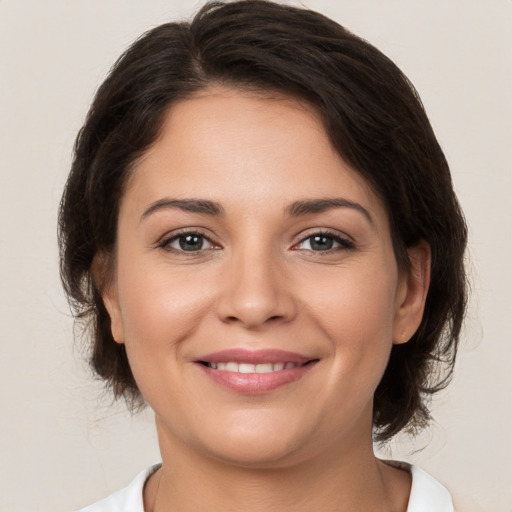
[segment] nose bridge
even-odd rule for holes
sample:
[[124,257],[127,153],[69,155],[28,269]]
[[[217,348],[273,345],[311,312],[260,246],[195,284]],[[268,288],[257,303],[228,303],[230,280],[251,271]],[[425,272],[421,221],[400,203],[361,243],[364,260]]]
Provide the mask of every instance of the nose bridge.
[[295,314],[294,302],[285,271],[276,250],[266,244],[256,243],[247,243],[233,249],[220,293],[218,304],[218,313],[223,321],[240,323],[246,327],[253,329],[272,321],[289,321]]

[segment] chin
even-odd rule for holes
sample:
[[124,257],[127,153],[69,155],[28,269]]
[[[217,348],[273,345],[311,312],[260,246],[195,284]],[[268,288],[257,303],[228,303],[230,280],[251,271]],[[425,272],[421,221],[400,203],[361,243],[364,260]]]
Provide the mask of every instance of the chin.
[[241,438],[229,439],[213,447],[209,447],[209,456],[219,461],[237,467],[251,469],[274,469],[286,467],[296,464],[299,461],[300,443],[299,446],[286,440],[281,441],[277,439],[270,441],[260,438],[255,439]]
[[244,414],[245,422],[239,417],[237,422],[230,421],[229,426],[225,423],[214,425],[210,429],[201,431],[201,440],[202,448],[213,458],[238,467],[255,468],[271,468],[284,467],[296,463],[301,459],[300,454],[304,452],[311,436],[310,426],[303,423],[301,430],[293,427],[302,424],[292,420],[289,416],[281,414],[276,418],[274,414],[269,415],[261,412],[256,414]]

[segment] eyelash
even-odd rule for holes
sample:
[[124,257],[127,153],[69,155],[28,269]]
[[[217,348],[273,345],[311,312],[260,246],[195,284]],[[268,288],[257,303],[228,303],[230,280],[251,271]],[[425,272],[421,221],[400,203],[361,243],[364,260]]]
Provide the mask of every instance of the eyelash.
[[294,247],[304,243],[305,241],[313,239],[315,237],[320,237],[327,238],[340,245],[338,247],[330,248],[326,250],[322,251],[315,251],[312,249],[305,249],[309,251],[317,253],[322,255],[331,254],[334,252],[353,249],[355,248],[355,244],[350,240],[346,237],[341,236],[338,232],[334,232],[327,230],[317,230],[309,234],[301,239]]
[[[192,255],[196,254],[205,250],[211,250],[217,248],[219,248],[210,238],[200,231],[194,230],[185,229],[174,234],[170,237],[164,239],[159,243],[157,247],[169,252],[173,252],[181,254],[187,254]],[[181,238],[187,237],[188,236],[194,236],[200,238],[205,241],[209,242],[213,247],[209,249],[201,249],[197,251],[187,251],[182,249],[178,249],[170,246],[171,243],[177,241]]]
[[[197,255],[198,253],[209,250],[219,249],[220,247],[213,242],[210,238],[203,233],[197,230],[187,230],[187,229],[174,234],[170,237],[166,238],[159,243],[157,247],[169,252],[173,252],[181,254]],[[329,239],[340,245],[337,247],[332,247],[325,250],[320,250],[316,251],[312,249],[304,249],[318,254],[331,254],[334,252],[353,249],[355,248],[355,244],[347,238],[327,230],[319,230],[313,232],[302,238],[293,246],[292,250],[301,250],[295,248],[309,240],[311,241],[315,237],[321,237]],[[181,238],[188,236],[194,236],[200,238],[203,242],[206,241],[214,246],[204,250],[202,247],[198,250],[187,251],[182,249],[171,247],[170,243],[177,241]]]

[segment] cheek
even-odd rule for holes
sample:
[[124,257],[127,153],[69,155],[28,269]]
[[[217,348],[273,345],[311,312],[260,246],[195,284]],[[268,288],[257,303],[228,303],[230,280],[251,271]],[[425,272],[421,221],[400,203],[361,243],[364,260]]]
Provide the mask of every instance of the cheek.
[[128,350],[146,351],[156,355],[158,348],[167,349],[178,346],[180,341],[192,335],[199,324],[201,319],[211,307],[211,299],[208,287],[204,286],[201,275],[159,267],[146,269],[142,266],[130,265],[125,268],[120,264],[119,294],[122,319],[125,332],[125,342]]
[[341,271],[335,275],[317,281],[318,286],[310,287],[309,300],[304,303],[311,316],[323,330],[332,345],[332,350],[337,354],[336,363],[341,374],[352,373],[361,377],[361,381],[369,380],[378,382],[385,368],[392,345],[393,325],[395,309],[396,275],[392,266],[381,269],[377,266],[372,266],[368,269],[362,268],[356,271],[346,272]]
[[315,310],[319,317],[324,316],[324,322],[334,328],[341,327],[340,335],[343,336],[343,331],[350,327],[362,333],[374,329],[389,331],[393,322],[395,307],[395,298],[397,278],[397,272],[392,266],[360,265],[361,268],[343,269],[322,275],[318,273],[315,279],[315,286],[308,286],[309,303]]
[[119,290],[121,313],[125,337],[125,343],[129,364],[139,389],[154,411],[181,410],[184,415],[187,408],[181,409],[182,401],[180,397],[189,395],[186,384],[179,376],[186,372],[186,363],[190,350],[187,340],[194,339],[204,317],[211,311],[211,297],[200,276],[196,274],[197,279],[191,279],[191,272],[173,272],[168,268],[146,268],[131,264],[122,275],[123,267],[120,261]]

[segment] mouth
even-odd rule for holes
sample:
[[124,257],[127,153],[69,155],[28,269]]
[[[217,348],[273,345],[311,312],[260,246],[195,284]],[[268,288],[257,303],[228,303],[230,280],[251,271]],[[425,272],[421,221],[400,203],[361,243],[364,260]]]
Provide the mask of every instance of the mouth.
[[195,361],[205,374],[216,383],[236,392],[246,394],[257,394],[266,393],[301,379],[320,359],[310,358],[298,354],[276,350],[262,350],[252,351],[235,349],[219,352],[202,357]]
[[[304,365],[291,362],[263,363],[256,364],[248,363],[240,363],[235,361],[217,362],[200,361],[198,362],[212,369],[216,370],[240,373],[244,374],[257,373],[270,373],[285,370],[294,369]],[[308,364],[316,360],[311,360],[303,364]]]

